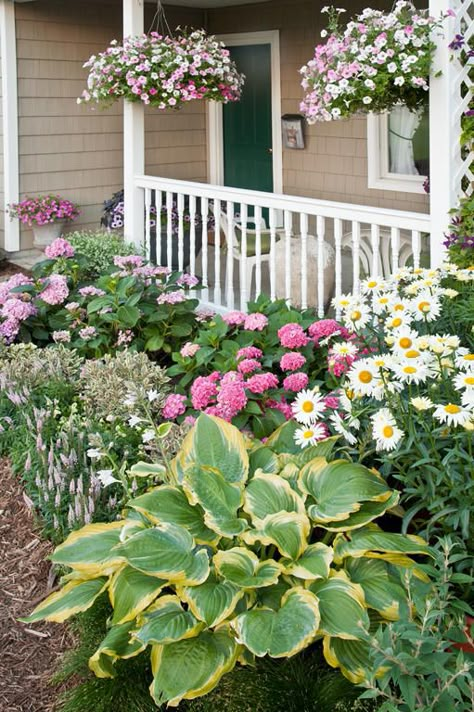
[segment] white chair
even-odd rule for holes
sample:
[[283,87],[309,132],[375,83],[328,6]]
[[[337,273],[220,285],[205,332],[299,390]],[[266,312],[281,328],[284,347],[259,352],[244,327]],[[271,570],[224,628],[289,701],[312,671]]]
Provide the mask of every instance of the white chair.
[[[377,257],[377,274],[382,277],[386,278],[393,272],[395,268],[406,266],[409,260],[413,255],[411,236],[402,233],[400,237],[399,263],[396,267],[392,264],[391,229],[381,227],[380,232],[379,249]],[[373,273],[373,254],[370,228],[362,228],[360,234],[359,253],[359,257],[362,274],[367,277]],[[352,233],[348,232],[342,236],[341,247],[342,250],[352,250],[353,246],[352,241]]]

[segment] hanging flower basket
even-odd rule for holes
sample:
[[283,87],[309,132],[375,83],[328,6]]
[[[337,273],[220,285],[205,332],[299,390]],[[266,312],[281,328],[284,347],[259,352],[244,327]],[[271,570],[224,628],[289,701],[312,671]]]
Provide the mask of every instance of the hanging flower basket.
[[346,10],[325,7],[322,11],[328,13],[329,18],[328,29],[321,32],[327,42],[316,46],[314,58],[300,70],[303,77],[302,85],[307,93],[300,109],[310,123],[349,117],[357,113],[380,112],[387,111],[401,103],[414,111],[426,104],[428,96],[429,78],[436,46],[433,40],[434,30],[440,30],[443,20],[453,11],[448,11],[437,20],[407,2],[400,0],[389,13],[367,8],[344,27],[340,25],[340,14]]
[[122,98],[134,102],[141,102],[161,109],[180,108],[189,101],[203,99],[225,103],[239,100],[244,80],[231,59],[228,50],[212,36],[208,36],[204,30],[197,30],[187,35],[176,38],[153,32],[148,35],[125,38],[121,44],[114,40],[106,51],[90,58],[84,66],[89,69],[88,88],[77,101],[81,103],[96,103],[107,107]]

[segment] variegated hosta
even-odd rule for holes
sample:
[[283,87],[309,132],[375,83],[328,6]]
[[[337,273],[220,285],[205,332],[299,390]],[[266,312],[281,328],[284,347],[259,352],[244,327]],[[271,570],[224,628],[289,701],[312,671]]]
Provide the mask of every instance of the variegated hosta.
[[155,488],[131,501],[125,519],[109,524],[93,524],[71,534],[52,556],[53,563],[72,568],[61,589],[39,605],[26,621],[45,619],[60,622],[89,607],[106,590],[113,608],[108,635],[89,662],[97,677],[113,677],[115,660],[132,657],[150,648],[154,678],[150,691],[157,705],[177,706],[181,700],[207,694],[239,660],[247,662],[254,656],[289,657],[322,637],[326,659],[354,682],[364,680],[371,627],[385,619],[393,621],[408,604],[402,580],[408,569],[422,577],[410,555],[430,553],[421,538],[385,533],[373,521],[397,503],[398,497],[377,472],[347,461],[328,461],[335,443],[334,437],[302,452],[293,440],[295,425],[287,422],[264,443],[246,441],[236,428],[216,418],[202,415],[172,465],[173,481]]

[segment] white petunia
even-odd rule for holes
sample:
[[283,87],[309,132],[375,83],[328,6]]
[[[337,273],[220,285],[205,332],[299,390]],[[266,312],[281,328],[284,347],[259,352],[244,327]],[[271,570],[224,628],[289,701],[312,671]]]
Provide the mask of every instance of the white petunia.
[[291,406],[293,415],[297,421],[303,424],[309,424],[319,419],[326,409],[323,397],[313,391],[307,389],[300,392]]
[[321,423],[317,423],[296,430],[294,434],[294,439],[297,445],[299,445],[303,448],[308,446],[317,444],[320,441],[327,438],[327,432],[325,426]]
[[402,438],[404,434],[402,430],[397,427],[395,419],[388,408],[382,408],[371,417],[372,425],[372,435],[376,442],[376,451],[383,451],[381,450],[389,451],[395,449]]
[[444,404],[436,405],[436,408],[433,414],[433,417],[442,423],[446,423],[449,425],[463,425],[471,419],[472,413],[464,407],[453,403]]

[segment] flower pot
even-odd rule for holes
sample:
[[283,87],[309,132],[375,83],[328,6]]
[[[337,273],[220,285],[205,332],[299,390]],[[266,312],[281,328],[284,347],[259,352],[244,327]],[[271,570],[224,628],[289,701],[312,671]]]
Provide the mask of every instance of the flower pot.
[[57,222],[40,225],[33,225],[32,228],[34,236],[34,246],[42,249],[51,244],[56,239],[61,236],[64,225],[64,221],[55,221]]
[[[170,267],[171,270],[175,271],[179,270],[178,235],[173,233],[171,243],[171,264],[168,264],[168,241],[167,230],[163,229],[160,233],[160,238],[159,243],[156,239],[156,235],[152,234],[151,238],[151,253],[150,251],[151,260],[162,266]],[[185,228],[183,238],[183,270],[187,269],[190,264],[191,253],[190,246],[190,230]],[[197,227],[195,237],[195,256],[199,255],[202,245],[202,237],[201,228]]]

